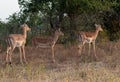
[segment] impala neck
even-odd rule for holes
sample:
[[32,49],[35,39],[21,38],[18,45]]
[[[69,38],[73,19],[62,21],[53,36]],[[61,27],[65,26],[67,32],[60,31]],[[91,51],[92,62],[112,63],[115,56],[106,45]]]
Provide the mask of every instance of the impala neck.
[[97,38],[99,31],[100,30],[96,29],[95,34],[95,38]]
[[24,38],[27,38],[27,32],[24,28],[23,30],[23,34]]
[[57,41],[59,37],[60,36],[55,34],[53,38],[53,41],[52,43],[54,46]]

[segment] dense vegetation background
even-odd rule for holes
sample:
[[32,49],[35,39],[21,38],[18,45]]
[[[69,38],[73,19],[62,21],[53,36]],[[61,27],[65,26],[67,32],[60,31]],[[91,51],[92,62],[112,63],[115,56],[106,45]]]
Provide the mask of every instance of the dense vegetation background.
[[42,35],[52,35],[53,31],[58,28],[60,27],[65,34],[65,37],[60,40],[59,42],[67,44],[75,43],[76,41],[77,33],[80,31],[91,31],[95,30],[94,25],[96,23],[101,24],[104,30],[105,31],[100,34],[101,41],[105,41],[108,40],[113,41],[117,41],[120,37],[120,0],[18,0],[19,5],[20,9],[20,12],[10,15],[7,22],[0,21],[0,39],[3,44],[4,42],[4,40],[7,35],[11,33],[21,33],[20,25],[24,23],[27,23],[30,27],[32,29],[28,36],[28,45],[31,41],[31,39],[33,36]]
[[[41,36],[41,35],[45,36],[52,35],[54,30],[55,30],[60,27],[62,31],[63,31],[65,35],[59,39],[58,43],[65,43],[63,44],[68,45],[69,49],[60,44],[55,45],[55,55],[56,63],[52,62],[51,54],[51,50],[49,49],[37,49],[33,47],[29,46],[26,46],[25,51],[26,49],[26,56],[28,63],[27,65],[21,65],[19,59],[19,54],[18,52],[14,52],[13,59],[13,66],[5,66],[5,61],[6,53],[1,51],[0,56],[0,82],[120,82],[120,46],[120,0],[18,0],[20,9],[20,12],[10,15],[7,22],[0,20],[0,41],[5,50],[6,50],[6,46],[5,39],[8,34],[13,33],[21,33],[23,29],[20,29],[20,25],[24,23],[27,23],[32,30],[31,31],[28,35],[27,41],[27,45],[31,44],[32,37],[37,36]],[[96,47],[98,59],[95,59],[94,56],[92,49],[90,55],[88,55],[88,47],[86,47],[86,50],[83,50],[82,54],[78,54],[78,49],[76,45],[69,45],[72,44],[76,44],[77,42],[77,33],[80,31],[93,31],[95,30],[94,23],[101,24],[104,31],[100,33],[100,34],[97,39],[97,45]]]

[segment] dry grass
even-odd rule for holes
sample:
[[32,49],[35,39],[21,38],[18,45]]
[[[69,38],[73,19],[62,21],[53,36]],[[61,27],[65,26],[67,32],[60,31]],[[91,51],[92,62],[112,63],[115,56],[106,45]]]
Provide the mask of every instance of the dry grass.
[[[120,59],[119,52],[120,54],[120,42],[115,43],[109,42],[105,43],[103,43],[101,44],[97,43],[97,54],[99,59],[95,60],[95,58],[92,50],[90,56],[87,55],[87,51],[83,52],[80,56],[77,52],[77,48],[76,46],[72,46],[69,48],[64,48],[63,45],[57,45],[55,51],[55,55],[56,63],[54,63],[52,62],[51,53],[49,49],[35,49],[31,47],[26,47],[26,54],[28,62],[28,64],[26,65],[21,65],[19,61],[19,55],[17,49],[13,56],[13,65],[11,68],[9,65],[7,66],[4,65],[5,56],[5,52],[1,53],[0,58],[0,82],[120,82]],[[86,46],[86,51],[87,49],[87,44]]]

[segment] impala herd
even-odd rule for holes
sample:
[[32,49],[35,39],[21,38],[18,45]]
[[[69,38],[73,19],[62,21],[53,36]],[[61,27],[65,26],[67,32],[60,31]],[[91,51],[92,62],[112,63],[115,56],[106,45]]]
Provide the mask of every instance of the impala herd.
[[[9,34],[6,40],[7,44],[6,59],[6,64],[12,64],[12,54],[16,47],[18,47],[20,54],[20,60],[21,64],[26,63],[27,63],[25,53],[25,43],[26,45],[27,32],[31,30],[30,27],[26,24],[22,24],[24,25],[21,25],[22,30],[23,28],[23,33],[21,34]],[[52,58],[53,62],[55,62],[54,53],[54,48],[57,41],[59,37],[60,36],[64,36],[64,33],[62,32],[60,28],[58,29],[54,32],[54,36],[48,37],[34,37],[32,40],[32,44],[37,48],[50,48],[51,50]],[[102,30],[101,25],[97,24],[95,24],[96,29],[95,32],[79,32],[78,35],[78,42],[79,40],[78,44],[79,42],[78,47],[78,51],[80,55],[82,51],[82,49],[87,42],[89,45],[88,56],[90,53],[91,44],[93,44],[93,48],[95,57],[97,58],[95,47],[95,42],[98,35],[99,31],[103,31],[103,28]],[[23,60],[24,58],[24,62]]]

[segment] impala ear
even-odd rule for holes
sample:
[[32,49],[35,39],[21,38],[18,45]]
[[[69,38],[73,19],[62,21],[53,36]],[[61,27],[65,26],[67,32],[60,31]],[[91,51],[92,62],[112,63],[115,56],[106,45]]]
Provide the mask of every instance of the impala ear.
[[20,24],[20,28],[22,28],[26,26],[26,24],[22,24],[21,26]]
[[94,23],[95,27],[99,26],[96,24],[95,24]]
[[23,28],[24,26],[25,25],[20,25],[20,28]]
[[24,25],[23,23],[24,27],[28,26],[25,22]]

